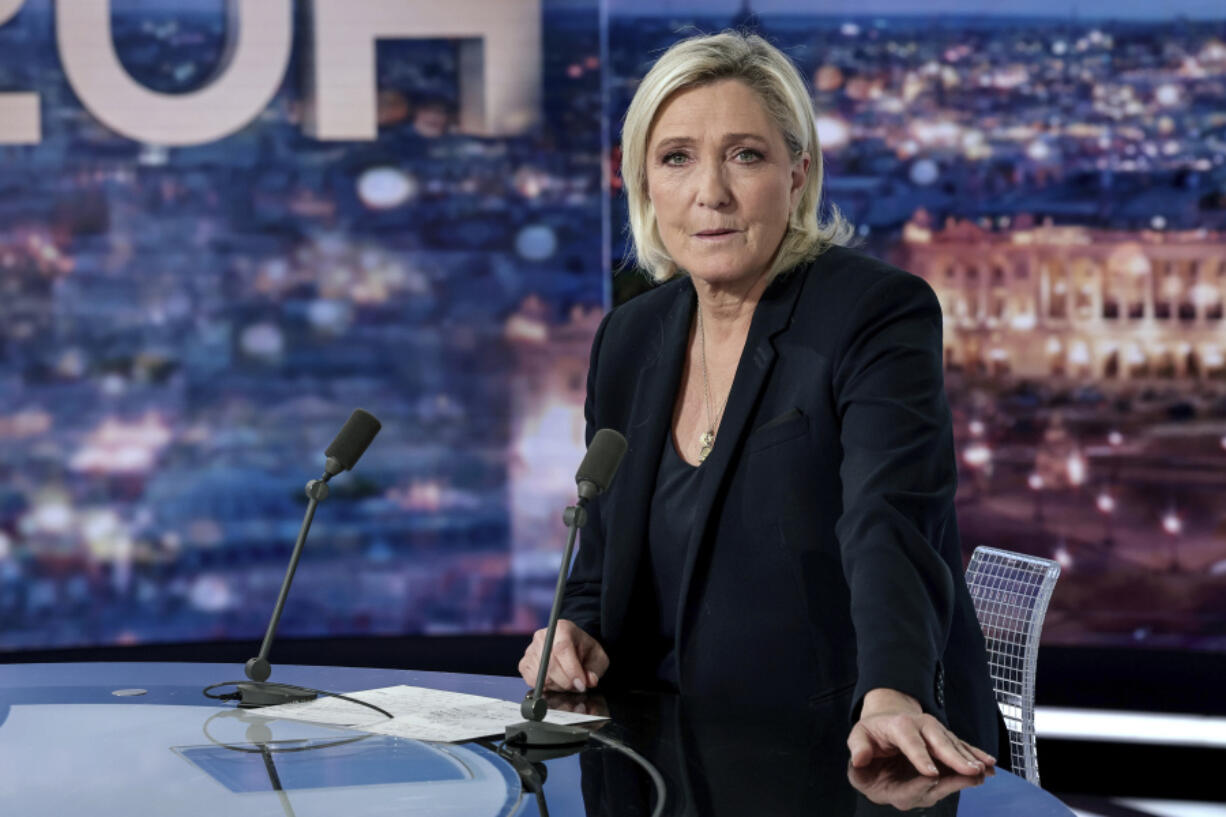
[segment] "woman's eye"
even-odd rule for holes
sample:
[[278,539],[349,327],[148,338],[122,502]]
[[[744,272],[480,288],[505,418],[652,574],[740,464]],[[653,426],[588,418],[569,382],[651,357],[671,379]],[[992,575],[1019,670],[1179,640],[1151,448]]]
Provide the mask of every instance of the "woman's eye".
[[674,152],[664,155],[662,163],[666,165],[677,166],[684,164],[687,158],[685,154],[680,152]]
[[759,160],[762,158],[762,154],[758,151],[753,149],[741,149],[736,154],[736,160],[743,162],[751,162]]

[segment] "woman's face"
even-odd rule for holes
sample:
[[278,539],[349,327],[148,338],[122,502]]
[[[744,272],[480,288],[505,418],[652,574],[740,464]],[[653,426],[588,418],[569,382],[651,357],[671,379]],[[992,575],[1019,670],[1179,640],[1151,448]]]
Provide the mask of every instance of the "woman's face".
[[768,267],[785,234],[789,216],[802,191],[810,162],[808,154],[793,162],[781,133],[753,91],[739,80],[730,79],[679,91],[661,106],[649,134],[646,159],[648,197],[652,203],[661,239],[675,263],[693,276],[708,283],[725,285],[756,280]]

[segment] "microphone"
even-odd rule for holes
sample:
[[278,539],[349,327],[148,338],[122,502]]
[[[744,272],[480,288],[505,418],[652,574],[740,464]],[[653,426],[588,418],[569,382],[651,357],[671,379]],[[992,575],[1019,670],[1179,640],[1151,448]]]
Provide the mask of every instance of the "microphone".
[[576,480],[580,500],[585,502],[604,492],[611,482],[627,449],[627,442],[621,434],[612,429],[605,428],[597,431],[577,471]]
[[527,720],[506,727],[505,742],[512,745],[549,746],[571,745],[586,742],[591,734],[588,730],[578,727],[543,723],[548,707],[542,696],[568,572],[578,529],[586,524],[586,504],[609,487],[626,451],[628,441],[614,429],[604,428],[595,434],[576,474],[578,497],[576,504],[566,509],[563,518],[570,531],[560,568],[535,687],[521,703],[521,713]]
[[333,476],[353,468],[381,428],[381,423],[371,414],[361,409],[355,409],[325,452],[325,471],[321,478],[308,482],[305,491],[309,501],[280,591],[259,654],[246,662],[245,673],[250,681],[237,684],[240,700],[239,707],[248,708],[314,699],[316,694],[289,685],[264,683],[272,672],[268,656],[293,578],[318,504],[328,497],[329,491],[327,483]]
[[355,409],[325,452],[327,479],[343,471],[351,470],[381,429],[381,422],[364,409]]

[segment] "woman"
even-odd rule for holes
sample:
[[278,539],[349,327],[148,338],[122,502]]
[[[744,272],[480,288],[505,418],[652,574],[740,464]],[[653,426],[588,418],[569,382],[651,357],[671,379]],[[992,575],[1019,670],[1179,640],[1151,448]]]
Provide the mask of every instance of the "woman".
[[[997,746],[996,716],[983,643],[963,579],[953,502],[957,473],[941,368],[941,314],[932,291],[921,279],[838,245],[850,232],[842,221],[818,222],[821,158],[811,102],[797,71],[786,57],[759,37],[728,33],[679,42],[663,55],[643,80],[628,111],[623,132],[623,172],[638,263],[663,284],[606,315],[593,343],[587,389],[587,434],[608,426],[625,434],[630,447],[612,488],[593,504],[571,575],[548,674],[548,688],[582,691],[599,683],[661,681],[691,695],[731,700],[761,695],[854,713],[849,745],[855,766],[902,752],[922,774],[937,775],[934,759],[965,775],[995,763],[979,746]],[[526,681],[535,682],[543,634],[538,632],[518,667]]]

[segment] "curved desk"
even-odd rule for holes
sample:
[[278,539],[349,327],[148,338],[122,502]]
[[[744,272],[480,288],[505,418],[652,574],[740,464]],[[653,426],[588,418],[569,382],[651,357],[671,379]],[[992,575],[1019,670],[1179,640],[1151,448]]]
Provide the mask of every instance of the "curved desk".
[[[282,720],[270,721],[203,697],[206,685],[242,677],[238,664],[105,663],[0,665],[0,813],[28,815],[293,815],[469,815],[476,817],[507,815],[650,815],[655,792],[650,777],[625,753],[595,741],[576,754],[543,760],[510,753],[493,740],[454,744],[431,744]],[[897,767],[877,768],[854,789],[848,779],[845,740],[838,718],[809,705],[800,711],[757,706],[753,713],[730,713],[717,706],[666,695],[637,694],[608,700],[572,698],[559,704],[606,705],[613,719],[600,732],[634,749],[658,769],[667,789],[665,815],[772,814],[899,815],[887,802],[927,806],[925,813],[962,817],[1070,817],[1071,812],[1052,796],[1005,771],[944,797],[947,792],[971,782],[949,780],[936,784],[901,778]],[[272,680],[341,692],[405,684],[519,701],[525,688],[518,678],[351,668],[277,666]]]

